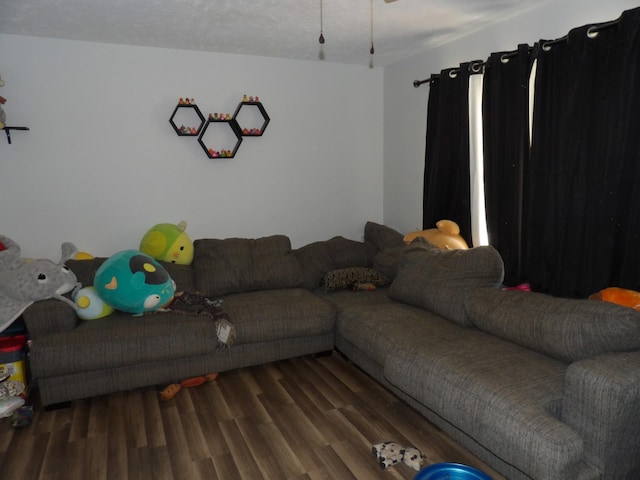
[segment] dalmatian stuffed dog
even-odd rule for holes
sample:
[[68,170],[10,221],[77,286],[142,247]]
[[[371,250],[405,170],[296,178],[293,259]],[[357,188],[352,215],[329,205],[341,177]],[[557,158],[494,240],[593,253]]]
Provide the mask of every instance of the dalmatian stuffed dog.
[[410,447],[404,447],[395,442],[388,441],[373,445],[372,449],[372,453],[378,460],[381,468],[384,469],[397,464],[403,462],[411,468],[417,471],[420,469],[420,466],[424,459],[422,452],[418,449]]

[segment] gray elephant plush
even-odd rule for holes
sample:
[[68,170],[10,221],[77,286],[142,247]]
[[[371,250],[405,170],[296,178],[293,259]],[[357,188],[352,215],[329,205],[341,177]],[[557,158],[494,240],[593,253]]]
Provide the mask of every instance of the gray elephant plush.
[[60,262],[56,263],[48,259],[24,260],[20,258],[20,248],[15,242],[7,237],[0,235],[0,243],[5,249],[0,250],[0,332],[5,329],[22,314],[27,307],[36,301],[52,298],[58,299],[77,309],[75,303],[62,295],[81,287],[74,273],[64,265],[65,261],[74,257],[77,253],[76,247],[68,242],[62,243],[62,256]]

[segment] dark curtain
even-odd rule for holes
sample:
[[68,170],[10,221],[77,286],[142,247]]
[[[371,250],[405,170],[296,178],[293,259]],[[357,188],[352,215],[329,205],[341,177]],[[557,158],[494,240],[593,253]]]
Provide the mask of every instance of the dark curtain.
[[428,104],[424,182],[423,213],[423,228],[434,228],[437,221],[444,219],[454,220],[459,226],[461,235],[471,244],[470,183],[469,152],[469,104],[468,99],[470,63],[464,63],[457,69],[443,70],[438,78],[431,81]]
[[593,39],[587,26],[572,30],[565,41],[539,44],[534,53],[537,60],[533,137],[528,170],[529,188],[526,203],[528,226],[527,270],[532,289],[564,297],[584,297],[607,286],[619,286],[640,291],[640,108],[640,8],[623,13],[618,23],[601,28]]
[[523,205],[525,184],[525,169],[529,156],[529,82],[531,67],[531,50],[527,44],[518,45],[518,51],[506,53],[493,53],[486,63],[483,84],[483,126],[485,193],[486,217],[489,242],[502,256],[505,266],[505,285],[514,285],[527,281],[527,274],[523,262],[527,236],[526,221],[523,217]]

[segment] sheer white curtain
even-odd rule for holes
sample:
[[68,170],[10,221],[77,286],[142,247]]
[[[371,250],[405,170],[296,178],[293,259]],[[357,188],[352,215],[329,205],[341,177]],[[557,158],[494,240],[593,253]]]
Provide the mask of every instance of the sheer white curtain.
[[469,142],[470,164],[470,190],[471,222],[472,245],[475,247],[489,244],[485,208],[484,181],[484,171],[482,106],[483,82],[483,74],[474,74],[469,76]]

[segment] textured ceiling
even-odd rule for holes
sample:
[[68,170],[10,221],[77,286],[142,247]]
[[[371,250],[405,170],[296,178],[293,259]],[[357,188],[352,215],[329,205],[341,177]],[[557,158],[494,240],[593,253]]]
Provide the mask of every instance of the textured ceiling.
[[322,14],[325,43],[322,48],[318,41],[320,30],[320,0],[26,0],[0,0],[0,33],[16,34],[98,42],[207,51],[375,66],[384,66],[516,15],[543,3],[529,0],[399,0],[388,3],[382,0],[373,0],[374,21],[373,28],[375,55],[369,55],[371,0],[323,0]]

